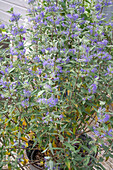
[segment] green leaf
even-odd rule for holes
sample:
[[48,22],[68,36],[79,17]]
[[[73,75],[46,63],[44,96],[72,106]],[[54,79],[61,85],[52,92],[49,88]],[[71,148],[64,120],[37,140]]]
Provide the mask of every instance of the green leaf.
[[11,13],[13,12],[13,6],[12,9],[11,7],[9,11],[6,12]]
[[106,158],[106,162],[109,158],[109,157],[108,155]]
[[18,132],[18,139],[22,138],[21,137],[21,132]]
[[37,94],[37,90],[38,92],[37,88],[36,90],[32,91],[31,95],[33,96],[33,95]]
[[87,0],[84,1],[88,3],[91,4],[91,2]]
[[97,152],[97,145],[96,147],[95,145],[90,148],[93,150],[96,154]]
[[75,146],[74,148],[70,143],[65,142],[64,145],[70,149],[70,150],[75,152],[75,153],[79,151],[75,150]]
[[88,165],[90,158],[90,156],[86,156],[84,162],[85,167],[87,165]]
[[65,163],[67,166],[69,170],[70,170],[71,165],[70,164],[70,160],[67,159]]
[[90,13],[90,9],[86,9],[87,12]]
[[49,148],[53,155],[54,155],[53,148],[52,149],[52,145],[53,144],[49,143]]
[[[45,159],[49,160],[51,158],[49,156],[45,156]],[[42,151],[42,153],[43,153],[43,152]]]
[[104,160],[104,158],[103,157],[99,157],[99,162],[103,162]]
[[66,124],[61,128],[61,132],[64,132],[65,127],[66,129],[67,124]]
[[9,110],[9,114],[12,114],[13,110],[14,112],[15,106],[11,106]]
[[100,105],[103,105],[101,106],[105,105],[106,102],[104,101],[100,101]]
[[[47,148],[41,153],[45,153],[48,149],[48,146]],[[49,158],[50,158],[50,157],[49,156]]]
[[53,161],[51,160],[50,159],[49,164],[50,170],[53,170]]
[[44,90],[40,91],[37,95],[37,97],[42,95],[45,91],[46,90]]
[[15,69],[16,68],[13,68],[9,70],[9,73],[13,72]]
[[86,14],[85,14],[81,14],[81,17],[85,19],[86,21],[88,18]]

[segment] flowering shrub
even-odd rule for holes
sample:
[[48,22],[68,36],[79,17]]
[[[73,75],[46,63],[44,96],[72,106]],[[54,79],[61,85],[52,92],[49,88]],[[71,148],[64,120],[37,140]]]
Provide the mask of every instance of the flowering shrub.
[[[29,0],[28,3],[30,5],[29,14],[29,21],[30,25],[27,29],[17,23],[21,17],[20,14],[15,14],[11,8],[12,15],[10,21],[11,23],[6,30],[5,25],[0,25],[1,32],[0,37],[1,42],[7,39],[11,41],[6,49],[1,49],[0,66],[0,115],[1,153],[1,159],[0,166],[2,167],[8,163],[8,169],[24,169],[27,162],[23,154],[25,149],[28,145],[29,139],[34,141],[33,147],[36,145],[39,150],[43,151],[45,156],[44,161],[40,162],[44,169],[55,169],[59,168],[64,169],[88,169],[91,161],[94,167],[104,169],[101,163],[105,157],[106,161],[109,157],[113,157],[113,121],[112,110],[110,110],[110,104],[112,107],[113,95],[113,46],[112,42],[113,38],[112,32],[113,26],[111,22],[107,23],[102,12],[103,7],[111,4],[111,1],[94,1],[84,0],[80,2],[73,0],[46,0],[41,1],[33,0]],[[103,157],[95,158],[96,152],[103,153]],[[92,137],[95,139],[89,142],[89,137],[85,139],[84,134]]]

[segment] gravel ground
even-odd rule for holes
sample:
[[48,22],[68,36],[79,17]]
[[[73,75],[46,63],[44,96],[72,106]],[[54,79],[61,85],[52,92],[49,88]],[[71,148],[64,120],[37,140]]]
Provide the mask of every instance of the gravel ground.
[[113,170],[113,158],[109,158],[109,160],[108,161],[104,161],[102,164],[105,168],[107,170]]
[[[106,170],[113,170],[113,158],[109,158],[106,162],[105,160],[101,163],[105,169]],[[99,156],[100,156],[100,155],[99,154]],[[95,170],[96,170],[96,169],[95,168]]]

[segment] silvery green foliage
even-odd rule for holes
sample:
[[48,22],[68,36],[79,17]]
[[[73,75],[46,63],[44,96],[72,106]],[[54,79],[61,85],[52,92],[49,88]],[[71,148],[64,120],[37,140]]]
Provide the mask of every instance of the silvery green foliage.
[[[113,146],[112,142],[113,134],[112,130],[113,126],[113,120],[112,111],[109,106],[112,106],[113,96],[113,46],[112,42],[113,38],[112,32],[113,28],[113,24],[105,22],[104,14],[102,12],[103,7],[111,4],[111,1],[92,1],[84,0],[80,2],[73,0],[48,0],[44,1],[33,0],[29,0],[30,9],[28,11],[28,20],[30,25],[27,29],[17,23],[21,17],[20,14],[15,14],[11,8],[12,15],[10,19],[11,23],[6,30],[4,25],[0,25],[1,30],[0,37],[1,42],[7,39],[11,41],[8,48],[1,50],[0,65],[0,114],[0,124],[1,128],[0,132],[2,145],[1,150],[1,161],[8,157],[5,163],[3,160],[0,164],[1,167],[6,164],[13,169],[24,169],[26,161],[23,155],[23,151],[27,146],[26,140],[30,139],[34,140],[34,147],[37,143],[39,148],[44,151],[45,156],[43,168],[48,169],[53,169],[57,168],[64,169],[77,169],[92,168],[92,166],[103,168],[100,162],[105,158],[113,157]],[[97,151],[101,153],[104,149],[104,156],[97,161],[95,157]],[[83,136],[89,132],[95,140],[90,141],[89,137]]]

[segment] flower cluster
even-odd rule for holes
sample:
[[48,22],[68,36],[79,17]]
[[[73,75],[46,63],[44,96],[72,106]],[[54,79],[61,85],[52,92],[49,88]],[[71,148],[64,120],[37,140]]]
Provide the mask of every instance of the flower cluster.
[[98,119],[99,122],[107,122],[109,120],[110,116],[109,114],[105,113],[106,112],[106,108],[103,108],[103,110],[100,106],[99,110],[99,114]]
[[11,22],[16,22],[20,19],[21,15],[20,14],[12,13],[12,15],[10,19]]
[[36,101],[39,103],[45,104],[49,106],[49,107],[53,107],[56,106],[57,102],[58,104],[58,99],[53,96],[51,96],[51,97],[47,99],[45,98],[40,98]]
[[35,0],[28,0],[28,4],[31,4],[35,2]]

